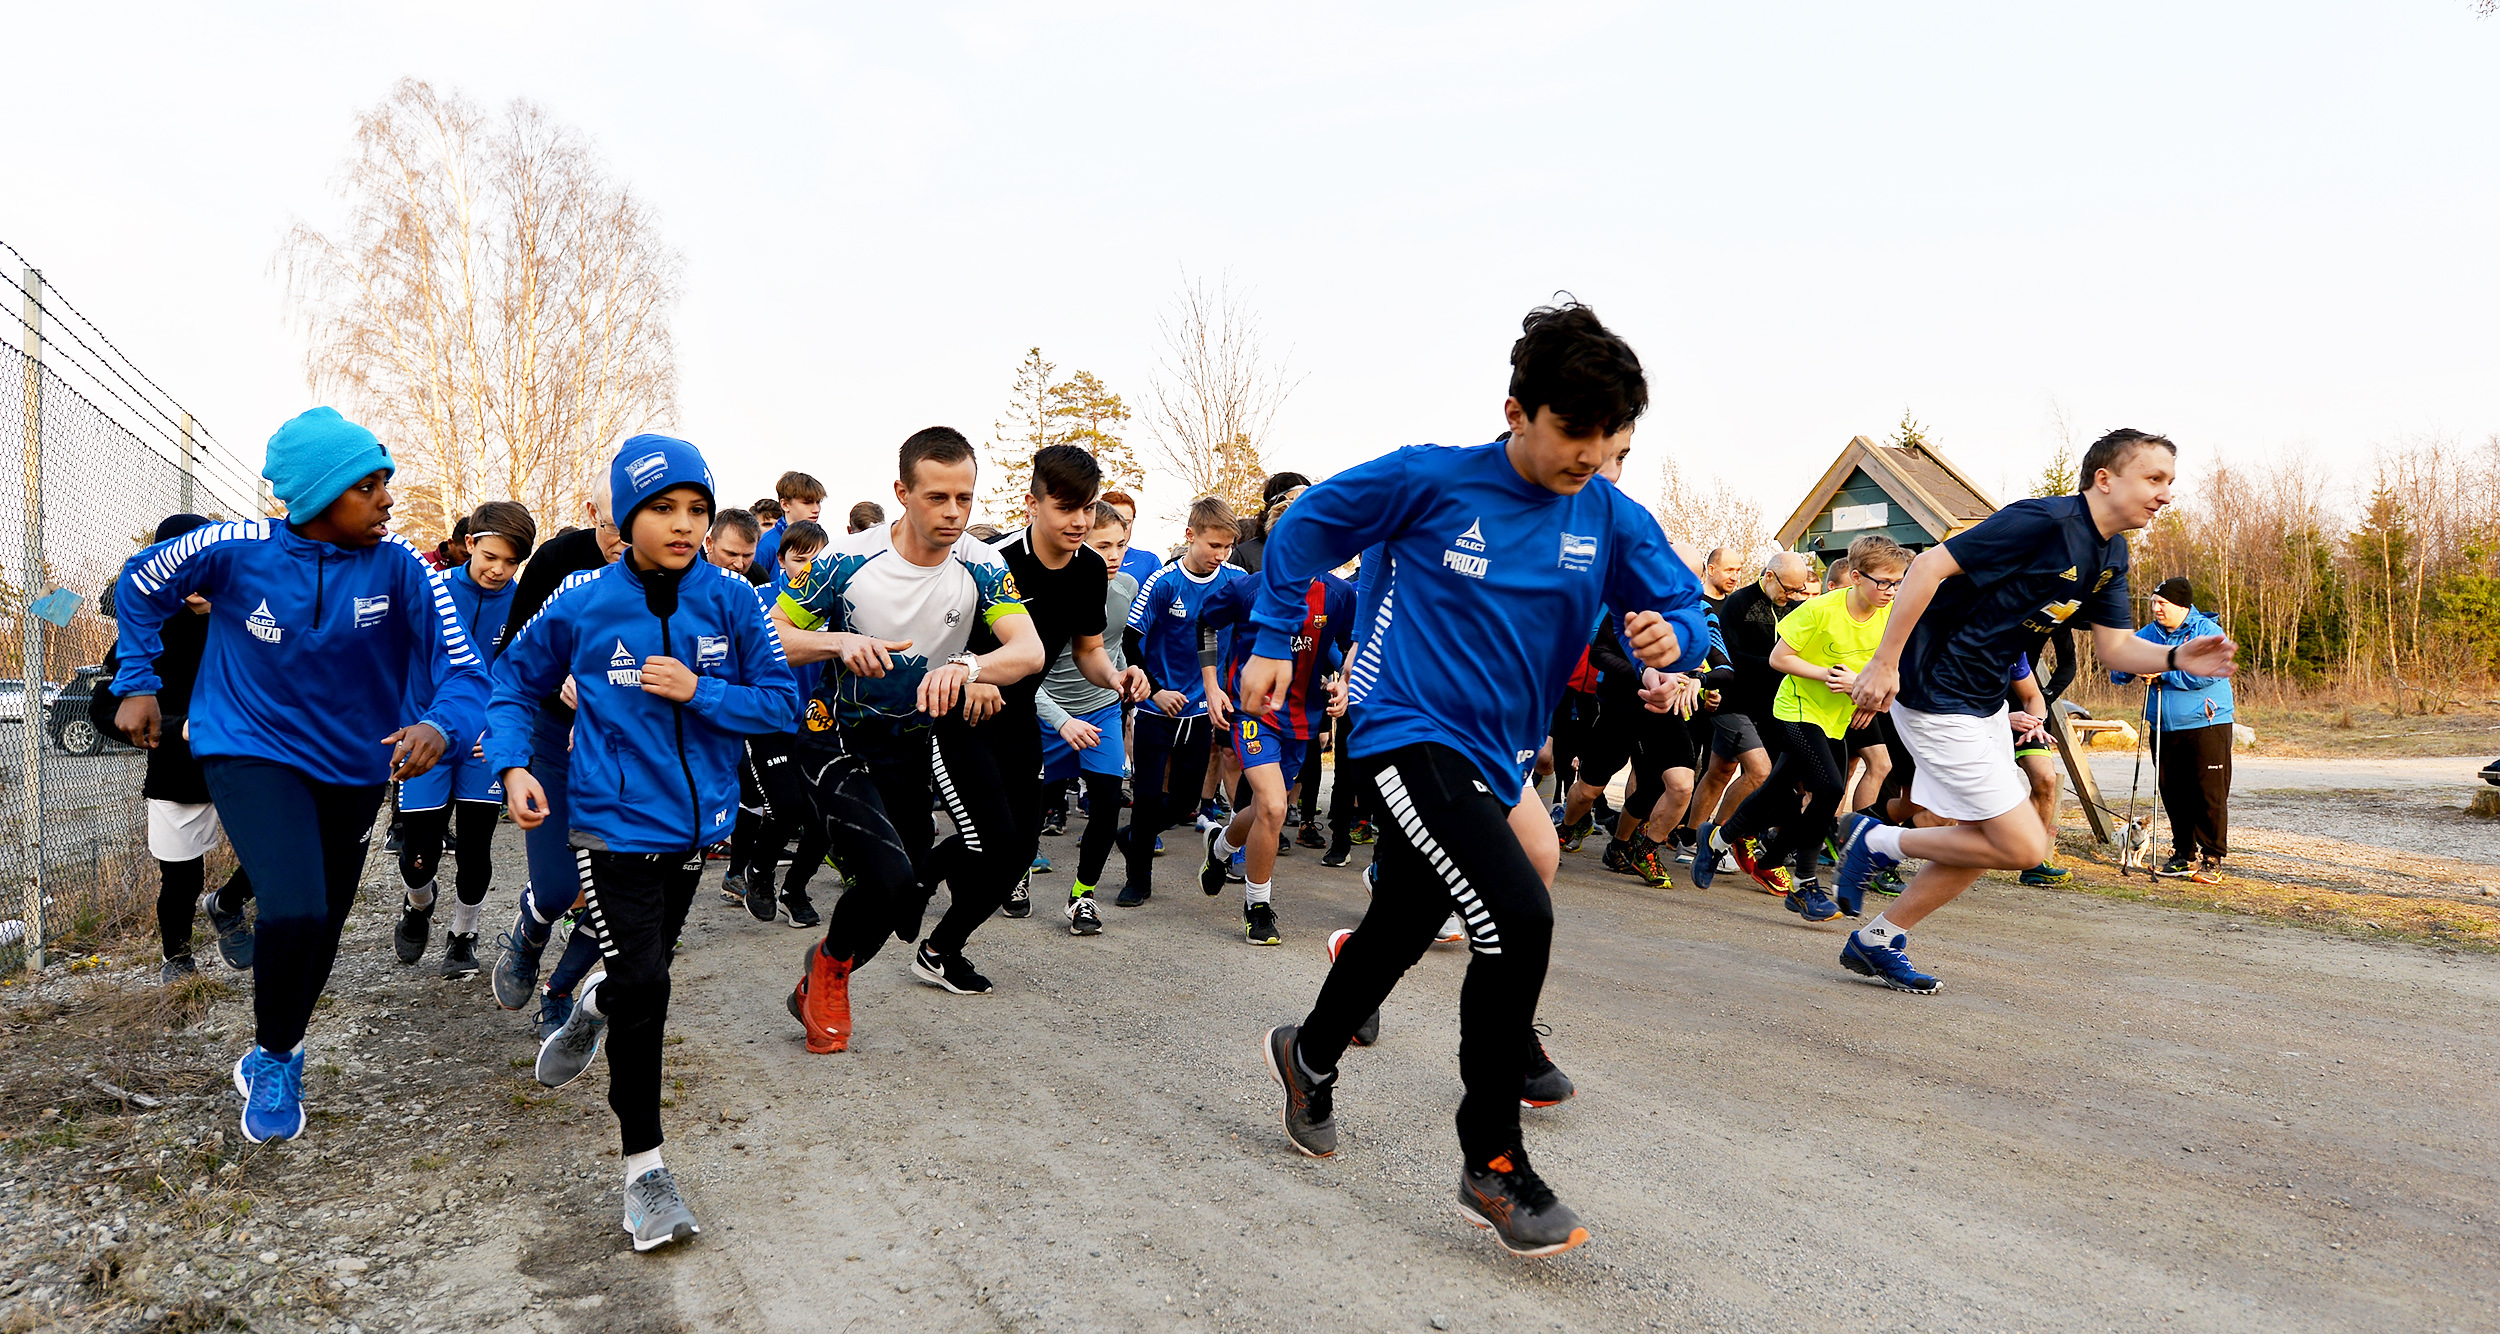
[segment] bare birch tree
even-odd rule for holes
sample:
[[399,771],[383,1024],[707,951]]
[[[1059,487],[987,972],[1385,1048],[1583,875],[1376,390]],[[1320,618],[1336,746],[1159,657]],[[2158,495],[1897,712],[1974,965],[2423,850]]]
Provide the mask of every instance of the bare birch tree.
[[1695,561],[1705,560],[1712,549],[1725,547],[1743,555],[1751,566],[1777,550],[1776,535],[1758,503],[1714,475],[1703,481],[1688,477],[1670,454],[1660,456],[1661,487],[1656,511],[1664,531],[1682,554]]
[[1293,388],[1281,358],[1269,358],[1255,316],[1226,283],[1184,278],[1182,288],[1159,324],[1162,346],[1154,379],[1148,421],[1157,462],[1184,483],[1189,494],[1166,512],[1177,514],[1198,496],[1222,496],[1244,515],[1258,512],[1266,469],[1262,456],[1275,415]]
[[290,294],[309,333],[308,378],[315,391],[373,429],[403,462],[403,520],[418,531],[441,532],[485,499],[518,499],[552,525],[577,513],[606,446],[621,434],[667,423],[673,414],[676,373],[669,316],[679,293],[684,260],[663,241],[649,208],[612,174],[586,137],[525,99],[490,114],[457,93],[404,78],[383,102],[360,113],[342,188],[349,216],[335,235],[300,222],[290,230],[279,255]]

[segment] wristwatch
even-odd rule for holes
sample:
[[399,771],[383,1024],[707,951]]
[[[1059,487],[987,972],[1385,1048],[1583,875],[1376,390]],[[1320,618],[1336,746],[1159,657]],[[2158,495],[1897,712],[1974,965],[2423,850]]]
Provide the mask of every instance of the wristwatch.
[[2178,646],[2174,645],[2169,648],[2167,659],[2167,666],[2166,670],[2175,672],[2177,668],[2176,656],[2178,651]]
[[969,650],[958,654],[948,660],[950,665],[959,665],[964,667],[967,673],[966,680],[967,685],[977,682],[980,671],[980,663],[978,657]]

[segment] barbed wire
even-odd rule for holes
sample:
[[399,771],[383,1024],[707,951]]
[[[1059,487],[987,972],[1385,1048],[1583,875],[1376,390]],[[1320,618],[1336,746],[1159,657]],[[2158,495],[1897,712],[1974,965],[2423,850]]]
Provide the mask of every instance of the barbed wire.
[[[231,475],[223,479],[224,486],[215,485],[221,479],[200,477],[201,484],[214,496],[222,489],[226,494],[216,497],[243,513],[257,514],[259,505],[259,482],[256,476],[237,489],[234,484],[243,478]],[[22,363],[31,363],[52,381],[49,388],[67,393],[104,421],[113,422],[113,417],[58,373],[50,364],[29,356],[20,349],[9,347],[4,350]],[[174,459],[160,460],[172,466],[179,466]]]

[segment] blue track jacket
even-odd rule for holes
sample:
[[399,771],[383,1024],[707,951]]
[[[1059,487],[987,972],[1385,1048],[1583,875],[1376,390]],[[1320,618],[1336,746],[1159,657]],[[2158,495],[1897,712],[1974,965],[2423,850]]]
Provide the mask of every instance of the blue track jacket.
[[[2233,687],[2229,678],[2197,676],[2183,671],[2157,672],[2160,691],[2148,691],[2144,716],[2164,733],[2228,724],[2235,720]],[[2192,608],[2178,631],[2164,631],[2157,621],[2145,624],[2135,636],[2166,647],[2178,647],[2193,639],[2225,633],[2217,621],[2208,614]],[[2112,682],[2122,684],[2139,679],[2132,674],[2111,672]]]
[[1410,446],[1338,474],[1303,493],[1267,540],[1256,609],[1257,656],[1289,659],[1306,615],[1309,580],[1378,543],[1378,568],[1363,571],[1376,593],[1358,620],[1362,631],[1347,669],[1354,722],[1347,748],[1361,758],[1428,741],[1454,747],[1477,765],[1497,802],[1517,801],[1560,698],[1603,606],[1659,612],[1675,632],[1682,656],[1671,670],[1698,668],[1709,646],[1699,582],[1674,556],[1656,519],[1603,478],[1593,478],[1578,494],[1563,496],[1521,478],[1499,443],[1475,447]]
[[112,688],[124,696],[156,693],[162,626],[194,592],[211,601],[209,636],[188,716],[193,754],[266,759],[298,769],[318,783],[373,785],[388,779],[391,748],[382,738],[420,720],[441,731],[449,749],[477,736],[489,682],[448,597],[415,547],[394,534],[370,548],[348,549],[305,538],[278,519],[211,524],[141,551],[126,566],[116,592],[120,664]]
[[[572,675],[578,700],[569,775],[571,842],[579,848],[628,853],[675,853],[710,844],[727,835],[737,810],[743,736],[784,732],[796,722],[801,705],[793,672],[753,585],[741,576],[700,560],[678,575],[675,605],[663,619],[652,603],[666,603],[665,587],[649,588],[629,555],[615,564],[569,576],[502,654],[494,672],[484,753],[491,773],[529,765],[537,703]],[[699,675],[694,698],[684,705],[641,690],[641,663],[654,655],[679,659]]]
[[[501,589],[490,592],[474,581],[465,563],[437,573],[435,577],[471,645],[482,659],[482,669],[490,675],[504,645],[517,579],[507,581]],[[484,713],[481,705],[477,729],[465,738],[454,738],[452,750],[444,762],[471,762],[470,753],[484,731]]]

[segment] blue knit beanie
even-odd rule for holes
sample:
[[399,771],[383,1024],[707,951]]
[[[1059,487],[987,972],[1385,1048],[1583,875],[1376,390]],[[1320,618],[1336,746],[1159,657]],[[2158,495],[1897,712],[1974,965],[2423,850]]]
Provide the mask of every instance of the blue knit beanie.
[[350,486],[376,469],[395,474],[395,462],[371,431],[344,418],[336,409],[324,405],[307,411],[284,423],[268,442],[263,470],[275,497],[285,505],[290,522],[299,524],[315,519]]
[[698,449],[683,439],[655,434],[639,434],[624,441],[611,467],[611,506],[620,533],[630,542],[632,515],[643,505],[674,486],[690,485],[701,489],[707,504],[716,504],[711,470]]

